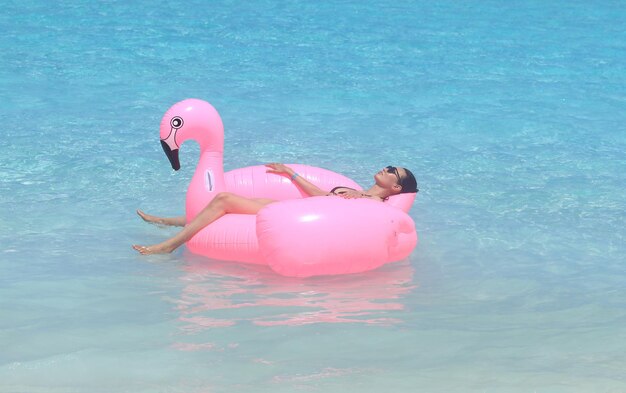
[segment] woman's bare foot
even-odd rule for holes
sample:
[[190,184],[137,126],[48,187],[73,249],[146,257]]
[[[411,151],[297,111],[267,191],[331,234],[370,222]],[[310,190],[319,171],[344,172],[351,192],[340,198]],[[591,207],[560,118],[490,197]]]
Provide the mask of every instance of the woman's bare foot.
[[139,253],[143,255],[158,254],[163,254],[170,253],[174,250],[165,245],[161,243],[161,244],[154,245],[150,246],[132,245],[132,248],[139,252]]
[[146,222],[161,226],[178,226],[182,227],[186,225],[186,220],[184,216],[178,217],[165,218],[156,216],[150,215],[138,209],[137,214]]
[[138,209],[136,212],[144,221],[155,224],[159,224],[163,225],[165,224],[163,219],[159,217],[150,215]]

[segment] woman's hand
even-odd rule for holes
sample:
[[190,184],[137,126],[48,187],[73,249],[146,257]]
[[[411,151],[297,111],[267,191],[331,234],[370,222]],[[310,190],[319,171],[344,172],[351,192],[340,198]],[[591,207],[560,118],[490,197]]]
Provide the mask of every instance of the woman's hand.
[[268,163],[270,164],[265,164],[266,167],[271,168],[266,170],[267,173],[284,174],[291,176],[295,173],[292,169],[285,165],[280,163]]
[[279,163],[269,163],[264,165],[268,168],[266,171],[268,173],[272,173],[281,175],[285,175],[291,178],[291,182],[301,189],[306,194],[309,196],[321,196],[329,194],[322,190],[317,186],[301,176],[293,176],[296,172],[291,168],[283,164]]
[[353,190],[346,190],[348,191],[341,192],[338,196],[345,199],[362,199],[360,198],[379,200],[383,200],[382,198],[375,196],[370,195],[365,193],[361,191]]
[[345,199],[355,199],[364,198],[365,196],[362,192],[354,190],[347,190],[337,195]]

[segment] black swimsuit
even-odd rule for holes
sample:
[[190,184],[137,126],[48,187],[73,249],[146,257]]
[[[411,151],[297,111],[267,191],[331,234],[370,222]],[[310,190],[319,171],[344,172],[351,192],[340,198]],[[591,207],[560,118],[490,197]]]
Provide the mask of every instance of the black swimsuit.
[[[343,189],[355,191],[360,192],[357,190],[349,187],[341,186],[337,186],[339,187],[334,187],[330,192],[330,194],[337,195],[345,194],[348,192],[346,191],[341,191],[337,192],[338,189]],[[361,190],[362,196],[367,197],[372,199],[376,198],[380,197],[374,197],[368,194],[364,194]],[[388,196],[387,198],[380,198],[380,199],[384,202],[388,200]]]
[[329,192],[332,194],[336,195],[345,194],[346,192],[347,191],[340,192],[336,192],[336,190],[341,189],[345,189],[349,190],[358,191],[354,189],[349,187],[341,186],[337,186],[339,187],[335,187]]

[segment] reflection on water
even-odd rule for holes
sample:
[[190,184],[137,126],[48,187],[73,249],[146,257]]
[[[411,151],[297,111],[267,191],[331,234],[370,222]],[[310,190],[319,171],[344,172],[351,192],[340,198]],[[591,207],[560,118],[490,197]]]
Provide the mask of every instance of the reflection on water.
[[[187,333],[196,333],[207,329],[232,326],[244,321],[258,326],[285,325],[293,326],[318,323],[340,323],[393,324],[401,321],[395,312],[393,318],[388,315],[390,311],[402,310],[404,306],[401,299],[415,287],[412,268],[409,260],[389,264],[377,270],[359,274],[301,279],[278,276],[269,267],[210,260],[192,255],[185,255],[186,263],[180,279],[184,284],[180,298],[173,300],[184,324],[181,328]],[[238,309],[237,313],[228,312],[233,309]]]

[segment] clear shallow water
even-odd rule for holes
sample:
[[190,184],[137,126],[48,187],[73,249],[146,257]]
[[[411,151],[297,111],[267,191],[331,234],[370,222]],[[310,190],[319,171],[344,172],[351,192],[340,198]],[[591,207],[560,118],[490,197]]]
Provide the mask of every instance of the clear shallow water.
[[[479,5],[380,2],[327,4],[290,3],[116,2],[97,5],[75,1],[52,8],[45,2],[14,2],[3,5],[0,70],[3,155],[0,166],[0,392],[108,392],[343,391],[349,387],[366,391],[491,392],[624,392],[626,361],[625,189],[626,8],[616,1],[592,5],[581,2],[484,2]],[[137,206],[163,216],[182,213],[186,188],[198,155],[193,144],[183,146],[181,172],[173,174],[158,144],[157,128],[164,110],[187,96],[207,99],[219,109],[226,127],[226,169],[272,161],[298,162],[330,168],[368,185],[370,175],[389,163],[405,166],[416,172],[422,190],[412,211],[421,239],[410,259],[367,274],[304,280],[285,279],[261,268],[204,260],[181,250],[170,256],[138,257],[129,244],[158,242],[174,232],[145,225],[133,214]]]

